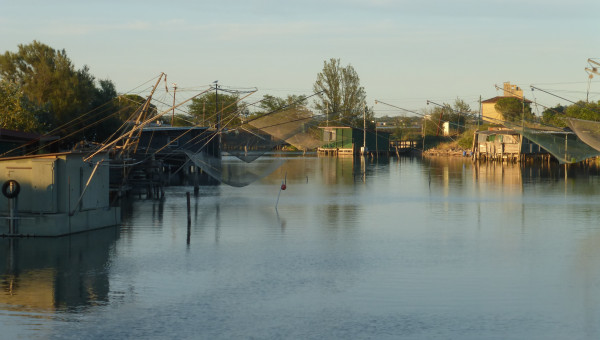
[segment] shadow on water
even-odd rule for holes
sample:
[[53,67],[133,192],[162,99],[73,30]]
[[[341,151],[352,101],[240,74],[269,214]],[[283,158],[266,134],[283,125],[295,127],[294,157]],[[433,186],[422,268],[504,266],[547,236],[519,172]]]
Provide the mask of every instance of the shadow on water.
[[49,312],[74,309],[108,303],[109,284],[108,271],[110,266],[109,258],[112,247],[119,236],[119,227],[112,227],[94,231],[56,238],[0,238],[0,253],[4,260],[0,262],[0,305],[5,305],[7,310]]

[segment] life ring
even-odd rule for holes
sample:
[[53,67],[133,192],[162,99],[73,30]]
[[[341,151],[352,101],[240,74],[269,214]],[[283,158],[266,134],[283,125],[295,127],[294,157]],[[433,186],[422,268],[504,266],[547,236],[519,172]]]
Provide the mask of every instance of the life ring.
[[[17,197],[20,192],[20,185],[17,181],[13,180],[8,180],[3,184],[2,189],[2,194],[6,197],[10,199]],[[9,193],[9,189],[11,186],[12,183],[14,187],[14,190],[10,192]]]

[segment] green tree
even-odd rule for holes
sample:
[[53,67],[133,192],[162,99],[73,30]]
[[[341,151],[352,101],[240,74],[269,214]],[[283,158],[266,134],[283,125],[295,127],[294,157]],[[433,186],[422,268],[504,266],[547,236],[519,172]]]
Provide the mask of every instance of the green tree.
[[579,119],[595,121],[600,121],[600,103],[578,101],[576,104],[573,104],[567,107],[565,112],[567,117],[575,118]]
[[546,108],[542,113],[542,123],[550,125],[560,127],[565,127],[566,123],[563,118],[566,112],[567,106],[558,105],[553,108]]
[[263,98],[258,105],[259,109],[257,113],[261,114],[279,111],[291,108],[302,107],[306,107],[306,101],[303,96],[295,95],[289,95],[285,98],[272,96],[267,94],[263,96]]
[[[135,121],[139,116],[146,99],[138,95],[128,94],[122,95],[116,98],[118,109],[118,118],[122,121]],[[154,104],[150,104],[148,110],[146,114],[146,118],[152,117],[158,113],[157,108]]]
[[218,111],[216,110],[217,100],[217,94],[214,92],[208,92],[200,96],[192,99],[191,103],[188,107],[188,111],[194,124],[205,126],[216,126],[217,120],[217,112],[221,113],[221,127],[231,127],[236,126],[241,122],[240,115],[243,112],[240,110],[239,97],[234,94],[218,93]]
[[[450,104],[444,103],[443,106],[436,106],[429,110],[425,110],[425,117],[423,120],[423,130],[426,135],[434,135],[436,136],[443,135],[443,123],[449,122],[451,130],[455,133],[462,133],[465,131],[465,127],[467,115],[465,112],[466,107],[462,106],[465,102],[458,102],[457,105],[455,101],[455,109]],[[461,111],[457,109],[461,107]]]
[[328,116],[330,121],[339,121],[342,125],[362,126],[363,115],[366,111],[367,121],[371,122],[373,115],[372,109],[365,106],[366,96],[364,89],[360,84],[360,79],[357,73],[351,65],[346,66],[342,66],[339,59],[332,58],[328,61],[324,61],[323,70],[317,74],[317,79],[313,87],[314,91],[319,94],[318,99],[315,103],[316,109]]
[[0,80],[0,127],[2,128],[30,132],[41,132],[43,128],[43,122],[47,119],[48,111],[43,107],[36,106],[27,98],[17,85],[5,80]]
[[[18,53],[6,52],[0,56],[0,79],[4,80],[16,85],[23,94],[34,106],[47,108],[48,114],[41,123],[48,131],[60,127],[60,131],[52,132],[64,136],[71,135],[69,143],[82,138],[90,140],[98,140],[111,134],[110,130],[119,124],[118,120],[111,117],[119,107],[112,101],[116,96],[115,86],[108,80],[100,80],[98,88],[96,79],[91,75],[87,66],[79,70],[75,69],[71,61],[67,56],[65,50],[57,50],[34,40],[31,44],[18,46]],[[80,130],[84,132],[72,133]],[[30,112],[35,116],[36,112]]]
[[517,122],[523,119],[528,120],[532,120],[534,117],[531,110],[529,102],[525,102],[521,99],[514,97],[505,97],[500,99],[499,99],[495,105],[495,109],[501,113],[504,120],[511,122]]

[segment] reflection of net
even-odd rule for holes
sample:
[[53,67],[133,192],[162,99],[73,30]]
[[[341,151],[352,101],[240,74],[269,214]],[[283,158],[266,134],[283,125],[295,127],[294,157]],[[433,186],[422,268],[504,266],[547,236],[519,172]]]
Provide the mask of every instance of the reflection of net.
[[572,118],[566,118],[568,125],[582,141],[589,145],[595,149],[600,151],[600,122],[594,121],[584,120]]
[[195,153],[189,151],[185,151],[186,154],[193,163],[205,172],[220,182],[226,184],[236,187],[244,187],[270,174],[283,164],[284,160],[280,158],[272,158],[265,160],[257,160],[251,163],[241,162],[233,158],[219,158],[210,156],[203,152]]
[[508,122],[502,122],[505,126],[514,130],[520,133],[528,139],[536,143],[553,155],[561,163],[575,163],[593,157],[600,155],[600,152],[591,147],[578,138],[575,134],[554,129],[543,129],[539,127],[535,128]]

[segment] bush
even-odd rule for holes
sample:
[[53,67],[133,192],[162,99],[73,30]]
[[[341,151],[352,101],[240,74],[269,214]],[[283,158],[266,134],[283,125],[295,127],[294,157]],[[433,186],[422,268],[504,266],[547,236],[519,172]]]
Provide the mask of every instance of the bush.
[[460,148],[464,149],[469,150],[472,148],[474,135],[475,130],[468,130],[464,132],[463,132],[457,142]]

